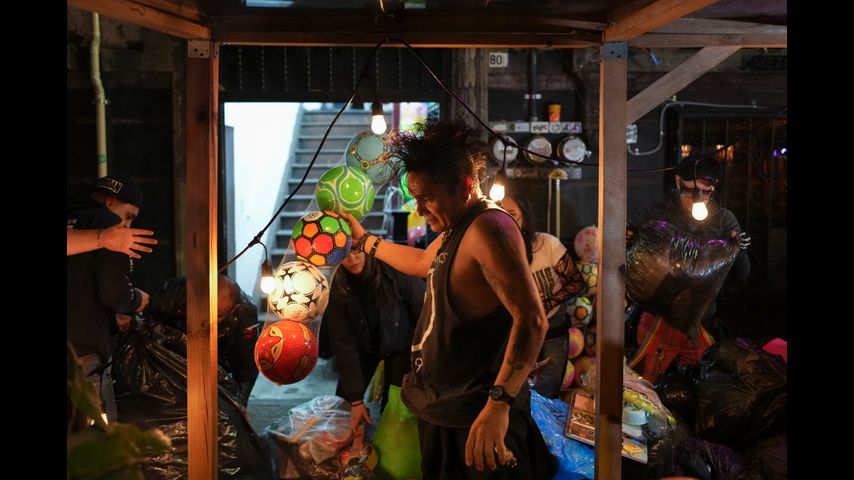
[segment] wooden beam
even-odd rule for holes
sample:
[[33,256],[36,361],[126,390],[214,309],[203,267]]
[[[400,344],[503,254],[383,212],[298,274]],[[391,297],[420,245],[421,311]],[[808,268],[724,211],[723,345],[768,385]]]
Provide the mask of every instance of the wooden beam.
[[[495,14],[488,10],[442,12],[434,13],[427,10],[408,13],[404,16],[389,18],[361,12],[351,12],[328,15],[316,12],[291,12],[286,8],[268,15],[217,15],[207,17],[206,25],[217,33],[228,32],[292,32],[315,33],[384,33],[388,34],[437,33],[464,34],[476,33],[505,34],[597,34],[596,42],[606,25],[600,22],[584,21],[568,16],[522,15]],[[286,10],[284,16],[281,11]]]
[[217,478],[217,419],[218,415],[217,382],[217,193],[217,151],[219,58],[213,43],[210,58],[186,58],[186,123],[187,173],[186,177],[187,239],[187,388],[189,475],[190,480],[207,480]]
[[700,34],[696,35],[682,34],[666,34],[648,33],[630,40],[630,45],[646,48],[698,48],[714,46],[735,46],[743,48],[787,48],[787,34],[744,34],[728,35]]
[[607,54],[609,43],[602,47],[603,57],[600,63],[599,167],[598,210],[599,288],[596,298],[597,326],[596,348],[598,352],[596,384],[596,415],[595,478],[602,480],[616,480],[621,478],[622,410],[624,337],[624,311],[625,285],[622,271],[625,267],[625,239],[627,188],[626,113],[627,81],[627,55],[611,59]]
[[702,8],[717,2],[719,0],[657,0],[657,1],[625,16],[603,32],[603,42],[627,40],[655,29],[684,16],[692,13]]
[[184,18],[197,23],[201,20],[202,16],[198,7],[198,2],[183,0],[130,0],[133,2],[159,10],[169,14]]
[[702,75],[739,50],[739,47],[705,47],[693,56],[669,72],[657,81],[627,102],[626,125],[634,123],[644,115]]
[[[573,48],[587,48],[598,45],[598,36],[588,35],[582,39],[575,35],[540,34],[470,34],[414,33],[398,34],[349,32],[345,33],[281,32],[222,32],[214,30],[213,35],[214,41],[225,44],[281,46],[372,47],[382,40],[397,35],[415,48],[552,48],[556,49]],[[392,42],[384,46],[391,47],[404,47],[401,43]]]
[[97,13],[114,19],[133,24],[185,39],[210,39],[210,29],[196,23],[129,0],[67,0],[68,6]]
[[696,35],[705,34],[728,35],[783,35],[787,34],[787,26],[775,25],[738,21],[714,19],[690,18],[680,18],[649,33],[674,34],[689,34]]
[[607,20],[611,23],[615,23],[635,13],[641,9],[654,2],[656,0],[631,0],[626,3],[613,9],[607,13]]

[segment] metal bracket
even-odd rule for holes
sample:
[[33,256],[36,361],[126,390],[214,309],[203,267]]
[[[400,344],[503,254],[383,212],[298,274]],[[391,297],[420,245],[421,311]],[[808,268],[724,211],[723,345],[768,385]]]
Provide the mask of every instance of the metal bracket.
[[618,42],[607,42],[602,45],[601,54],[601,58],[605,60],[624,60],[628,58],[627,51],[627,41],[620,41]]
[[188,51],[187,53],[189,58],[211,58],[211,41],[205,40],[190,39],[187,43]]

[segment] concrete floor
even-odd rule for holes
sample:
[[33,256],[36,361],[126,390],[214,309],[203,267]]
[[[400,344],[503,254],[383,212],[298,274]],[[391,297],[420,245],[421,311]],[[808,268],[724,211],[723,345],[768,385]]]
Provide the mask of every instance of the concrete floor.
[[338,375],[334,368],[334,361],[320,358],[311,373],[303,380],[293,385],[276,386],[260,373],[250,396],[248,407],[251,425],[257,434],[262,434],[268,425],[281,416],[287,416],[289,409],[300,404],[308,401],[319,395],[334,395],[338,379]]

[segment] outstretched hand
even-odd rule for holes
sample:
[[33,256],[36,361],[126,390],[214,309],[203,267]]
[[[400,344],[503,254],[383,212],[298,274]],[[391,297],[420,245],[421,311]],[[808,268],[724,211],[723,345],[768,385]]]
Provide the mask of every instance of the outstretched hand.
[[153,252],[151,248],[143,244],[157,245],[158,239],[146,237],[154,234],[154,231],[142,229],[127,228],[120,222],[113,226],[105,229],[100,232],[100,246],[110,250],[126,254],[133,258],[142,258],[136,251],[147,253]]

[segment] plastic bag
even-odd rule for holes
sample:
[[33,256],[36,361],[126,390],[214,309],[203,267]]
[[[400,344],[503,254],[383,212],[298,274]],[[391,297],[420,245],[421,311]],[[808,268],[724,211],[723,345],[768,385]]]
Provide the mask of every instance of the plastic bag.
[[390,384],[388,401],[384,410],[373,438],[373,444],[379,456],[379,461],[375,470],[376,477],[380,479],[402,479],[421,478],[421,459],[420,440],[417,419],[400,398],[400,387]]
[[767,353],[747,339],[739,338],[713,345],[704,354],[700,363],[700,376],[696,385],[697,403],[696,431],[702,438],[731,446],[740,451],[786,421],[787,387],[787,367],[780,356]]
[[662,220],[649,220],[638,228],[636,239],[627,254],[626,292],[632,299],[651,311],[665,317],[668,322],[691,338],[695,338],[699,333],[699,325],[709,306],[715,299],[740,250],[737,237],[721,239],[678,230],[674,225]]
[[765,439],[761,441],[747,452],[745,456],[745,463],[747,471],[757,477],[766,480],[787,480],[787,436],[778,436]]
[[[660,400],[651,383],[640,376],[628,367],[624,357],[623,368],[623,402],[647,413],[647,423],[644,431],[649,435],[648,441],[670,435],[672,427],[676,425],[676,419]],[[582,388],[595,397],[595,387],[599,363],[593,365],[583,379]]]
[[[171,439],[173,448],[170,452],[153,458],[143,469],[147,479],[174,479],[187,477],[188,446],[187,439],[187,394],[186,359],[162,346],[155,340],[182,335],[167,327],[159,326],[157,330],[133,330],[123,338],[115,354],[114,372],[117,406],[120,422],[130,423],[144,429],[159,428]],[[241,407],[234,396],[219,383],[218,388],[218,479],[273,480],[273,465],[268,453],[241,412]],[[230,378],[220,367],[218,374],[221,382],[227,382]]]
[[740,455],[728,447],[711,443],[694,437],[689,437],[675,448],[674,456],[682,474],[696,477],[702,480],[743,480],[744,476],[743,460]]
[[531,415],[537,425],[550,452],[558,461],[558,470],[554,478],[556,480],[571,480],[594,477],[594,448],[583,443],[567,437],[564,433],[568,412],[568,405],[560,400],[546,398],[531,388]]

